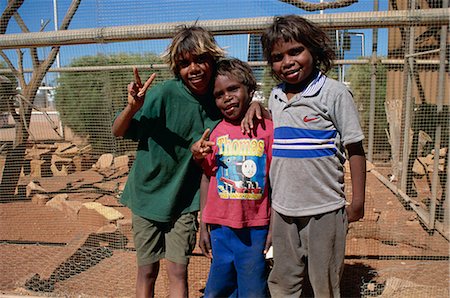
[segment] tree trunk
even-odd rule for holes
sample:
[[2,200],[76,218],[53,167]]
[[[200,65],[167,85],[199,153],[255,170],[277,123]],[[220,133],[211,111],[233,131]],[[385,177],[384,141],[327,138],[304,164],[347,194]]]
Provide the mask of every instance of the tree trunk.
[[5,166],[3,170],[2,180],[0,184],[0,195],[1,193],[0,201],[7,201],[15,198],[15,191],[17,186],[24,160],[26,144],[24,143],[8,150],[5,162]]
[[20,178],[20,174],[25,161],[26,147],[29,135],[27,128],[30,124],[32,108],[23,102],[20,111],[20,121],[16,122],[15,140],[12,148],[7,153],[2,178],[0,185],[0,194],[2,194],[1,200],[9,200],[15,198],[16,188]]

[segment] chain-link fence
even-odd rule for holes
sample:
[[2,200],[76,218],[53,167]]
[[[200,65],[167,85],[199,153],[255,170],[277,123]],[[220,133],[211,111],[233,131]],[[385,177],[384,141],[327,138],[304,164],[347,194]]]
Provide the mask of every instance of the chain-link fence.
[[[197,24],[211,30],[219,43],[230,55],[249,62],[253,68],[260,87],[254,99],[264,102],[275,84],[263,59],[259,36],[275,15],[295,13],[314,21],[328,31],[337,55],[335,66],[328,75],[345,83],[352,90],[366,138],[364,142],[368,164],[366,214],[363,220],[350,225],[347,240],[346,266],[342,283],[342,297],[448,297],[449,261],[449,160],[449,45],[448,26],[450,15],[447,1],[366,1],[336,8],[340,1],[334,2],[335,8],[325,8],[328,2],[266,1],[59,1],[3,1],[0,28],[0,210],[0,292],[5,294],[80,297],[133,297],[136,271],[135,254],[131,230],[131,212],[118,201],[134,158],[136,143],[114,138],[110,132],[113,117],[126,105],[126,86],[133,78],[132,67],[137,66],[143,78],[157,72],[157,83],[173,76],[160,58],[178,24]],[[210,263],[196,248],[189,267],[190,297],[201,297]],[[156,296],[166,296],[168,283],[162,264]],[[348,182],[346,191],[351,201],[351,186]]]

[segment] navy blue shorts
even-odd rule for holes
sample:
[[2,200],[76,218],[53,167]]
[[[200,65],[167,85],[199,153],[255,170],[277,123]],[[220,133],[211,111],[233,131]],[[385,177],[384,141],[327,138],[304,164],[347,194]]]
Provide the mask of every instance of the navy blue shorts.
[[267,276],[267,268],[263,252],[268,232],[268,226],[237,229],[230,228],[225,226],[211,225],[210,235],[213,257],[205,292],[205,298],[212,297],[268,297]]

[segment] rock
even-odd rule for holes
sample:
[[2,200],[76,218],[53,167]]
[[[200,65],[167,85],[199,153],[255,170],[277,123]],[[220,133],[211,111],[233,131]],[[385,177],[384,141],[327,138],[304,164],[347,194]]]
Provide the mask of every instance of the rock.
[[30,177],[35,178],[41,178],[42,176],[41,165],[46,161],[38,159],[34,159],[30,161]]
[[115,233],[118,229],[116,225],[114,224],[110,224],[103,226],[99,228],[96,232],[97,234],[108,233]]
[[108,153],[106,154],[101,155],[97,162],[92,166],[95,168],[103,169],[106,168],[111,167],[112,163],[114,158],[112,154]]
[[422,162],[421,163],[420,158],[419,158],[414,161],[414,162],[412,170],[414,173],[422,176],[426,174],[426,168]]
[[63,203],[67,200],[68,196],[67,194],[56,194],[51,200],[46,203],[46,206],[54,208],[58,210],[63,211],[64,207],[63,208]]
[[82,162],[83,158],[80,156],[78,155],[73,157],[72,161],[75,167],[75,171],[79,172],[82,171]]
[[103,196],[97,199],[96,202],[100,203],[105,206],[113,207],[117,207],[124,206],[117,200],[119,199],[115,196],[109,195],[103,195]]
[[57,168],[56,164],[51,164],[50,168],[53,174],[53,176],[58,177],[63,176],[67,176],[68,174],[68,170],[66,165],[62,165],[60,170],[59,168],[58,170],[58,166]]
[[116,169],[124,167],[128,168],[129,166],[129,159],[128,155],[124,155],[116,157],[115,157],[113,161],[114,167]]
[[79,188],[86,185],[94,185],[95,183],[99,183],[103,181],[104,177],[96,171],[92,169],[80,172],[75,172],[66,177],[70,180],[67,182],[72,184],[72,190]]
[[92,151],[92,146],[89,144],[83,147],[79,150],[81,154],[83,154],[88,153]]
[[79,152],[79,151],[75,144],[65,142],[67,143],[55,143],[56,148],[57,147],[55,151],[55,154],[59,155],[68,154],[75,154]]
[[106,181],[108,182],[96,183],[95,182],[94,186],[100,189],[111,192],[116,192],[118,191],[119,183],[114,181]]
[[49,201],[45,205],[56,209],[64,213],[66,217],[70,218],[71,219],[76,220],[83,203],[79,201],[72,201],[68,200],[68,195],[64,193],[65,194],[59,194],[55,196]]
[[48,195],[40,194],[35,194],[32,198],[32,202],[37,205],[45,206],[46,204],[50,199]]
[[116,221],[119,219],[125,218],[124,217],[120,212],[113,208],[104,206],[102,204],[94,202],[91,202],[89,203],[82,204],[89,209],[93,209],[100,213],[101,214],[106,218],[111,221]]
[[[439,157],[445,157],[447,153],[448,149],[449,148],[443,147],[445,148],[440,148],[439,151]],[[433,148],[432,153],[433,156],[435,152],[435,151]]]
[[45,194],[46,190],[43,187],[33,181],[31,181],[26,187],[26,197],[30,197],[33,193],[38,192],[44,192]]
[[27,149],[25,157],[26,160],[40,159],[41,157],[41,155],[46,154],[50,152],[50,149],[39,149],[35,147],[34,147],[30,149]]

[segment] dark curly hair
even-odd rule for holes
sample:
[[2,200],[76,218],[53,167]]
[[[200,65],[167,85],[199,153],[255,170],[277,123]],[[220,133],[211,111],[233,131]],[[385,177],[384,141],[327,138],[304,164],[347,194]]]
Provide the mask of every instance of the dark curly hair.
[[330,45],[330,40],[325,31],[324,31],[317,25],[308,20],[297,15],[286,15],[284,16],[278,16],[274,17],[273,24],[265,30],[261,38],[261,42],[263,47],[263,55],[271,67],[273,63],[271,55],[274,45],[280,41],[288,42],[293,41],[300,42],[307,47],[314,59],[315,64],[318,69],[325,73],[331,69],[333,60],[335,58],[335,54]]
[[218,61],[217,66],[216,75],[215,73],[215,78],[220,75],[232,77],[242,84],[247,87],[249,93],[253,93],[257,88],[257,82],[252,70],[249,64],[238,59],[234,58],[226,58]]

